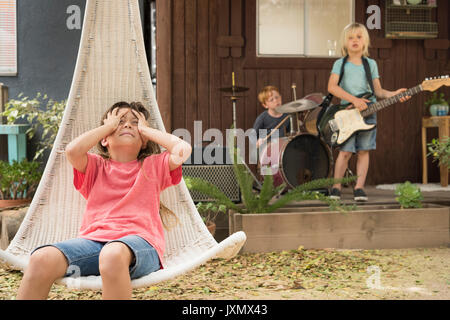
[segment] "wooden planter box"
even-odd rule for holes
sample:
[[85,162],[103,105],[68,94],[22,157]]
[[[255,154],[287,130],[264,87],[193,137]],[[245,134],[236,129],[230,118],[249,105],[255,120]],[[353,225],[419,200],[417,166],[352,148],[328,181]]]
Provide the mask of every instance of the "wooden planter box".
[[32,199],[28,199],[28,198],[26,199],[18,199],[10,200],[12,199],[4,200],[0,200],[0,209],[9,208],[13,208],[19,206],[26,205],[30,203],[31,203]]
[[241,252],[266,252],[296,249],[300,246],[308,248],[377,249],[448,246],[450,242],[449,233],[450,207],[431,204],[424,204],[424,208],[418,209],[400,209],[398,205],[371,205],[361,206],[357,210],[344,213],[328,211],[328,207],[295,207],[286,208],[275,213],[265,214],[241,214],[234,212],[230,212],[229,219],[230,234],[239,231],[245,231],[247,238]]

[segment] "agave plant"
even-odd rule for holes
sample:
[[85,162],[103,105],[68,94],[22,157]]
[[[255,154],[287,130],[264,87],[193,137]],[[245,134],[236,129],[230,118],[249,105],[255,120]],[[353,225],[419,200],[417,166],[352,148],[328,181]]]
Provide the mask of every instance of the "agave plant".
[[[237,148],[234,148],[233,167],[241,192],[243,206],[239,206],[229,199],[229,197],[216,186],[208,181],[195,177],[183,177],[188,189],[200,192],[215,200],[218,205],[224,205],[227,209],[231,209],[240,213],[266,213],[273,212],[293,201],[318,200],[325,202],[334,210],[347,211],[346,207],[341,205],[339,201],[332,199],[314,190],[330,187],[338,181],[342,183],[349,183],[357,179],[355,176],[340,179],[328,178],[318,179],[305,183],[294,188],[283,194],[281,194],[287,185],[273,186],[273,175],[265,175],[260,192],[253,190],[253,177],[239,159],[239,153]],[[272,203],[269,202],[277,197]]]

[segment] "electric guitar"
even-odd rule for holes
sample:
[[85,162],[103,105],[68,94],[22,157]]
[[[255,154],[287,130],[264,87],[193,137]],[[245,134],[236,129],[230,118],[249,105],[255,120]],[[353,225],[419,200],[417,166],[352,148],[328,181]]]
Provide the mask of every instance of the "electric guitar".
[[[368,108],[361,112],[356,108],[345,110],[351,104],[339,105],[333,105],[328,108],[322,117],[318,125],[319,131],[326,143],[332,146],[341,146],[357,132],[370,130],[374,128],[377,124],[367,124],[364,120],[364,118],[388,106],[399,102],[402,97],[414,95],[422,91],[434,91],[444,85],[450,87],[450,77],[447,75],[439,78],[427,79],[417,86],[407,90],[390,98],[374,103],[368,103]],[[358,97],[369,98],[372,94],[365,94]]]

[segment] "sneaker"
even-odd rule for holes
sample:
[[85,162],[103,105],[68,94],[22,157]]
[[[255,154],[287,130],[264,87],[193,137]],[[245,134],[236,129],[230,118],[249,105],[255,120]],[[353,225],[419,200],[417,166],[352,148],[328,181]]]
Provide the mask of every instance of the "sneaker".
[[363,189],[359,188],[358,189],[354,189],[354,200],[357,201],[365,202],[368,201],[368,198],[366,194]]
[[330,193],[329,198],[335,200],[340,200],[341,198],[341,192],[340,190],[336,188],[332,188]]

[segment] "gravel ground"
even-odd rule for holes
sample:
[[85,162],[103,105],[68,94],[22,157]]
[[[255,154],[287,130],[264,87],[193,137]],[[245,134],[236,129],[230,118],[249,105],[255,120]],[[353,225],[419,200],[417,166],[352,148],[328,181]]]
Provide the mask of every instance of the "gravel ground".
[[[214,260],[176,279],[145,288],[135,289],[133,293],[133,299],[161,300],[212,300],[216,299],[229,300],[304,300],[345,299],[376,300],[429,299],[450,300],[450,248],[405,249],[387,250],[308,250],[300,248],[296,250],[259,254],[242,254],[230,260]],[[0,299],[14,299],[22,276],[21,272],[10,270],[3,265],[0,269]],[[50,293],[49,299],[78,300],[101,299],[101,293],[97,291],[84,291],[70,290],[60,285],[54,285]]]

